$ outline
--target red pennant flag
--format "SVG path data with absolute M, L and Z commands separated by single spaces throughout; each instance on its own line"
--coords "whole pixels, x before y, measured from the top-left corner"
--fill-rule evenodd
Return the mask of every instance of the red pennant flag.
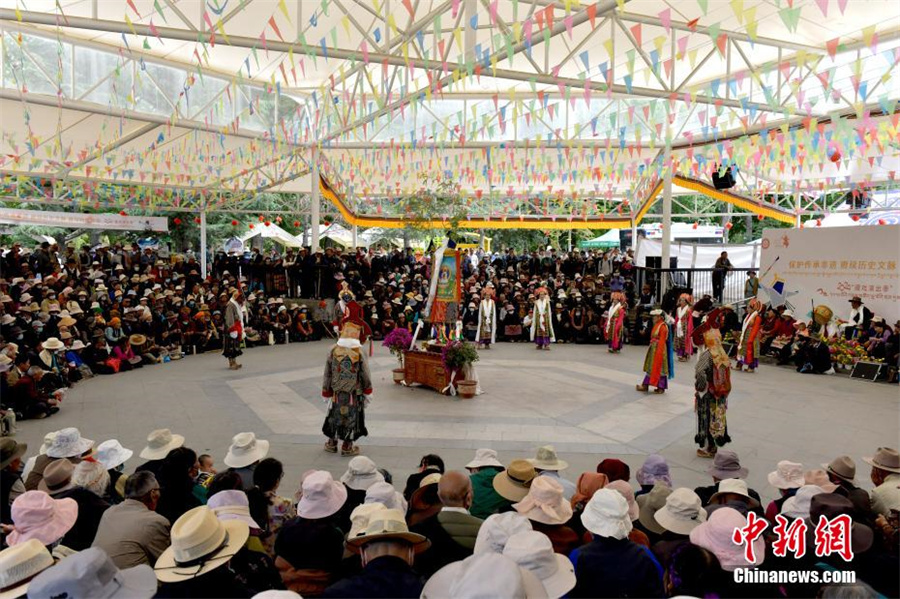
M 278 37 L 281 41 L 285 41 L 274 19 L 274 15 L 270 16 L 270 17 L 268 21 L 269 24 L 275 32 Z
M 635 39 L 638 47 L 642 46 L 642 28 L 640 22 L 631 28 L 631 32 Z
M 411 17 L 415 15 L 415 11 L 410 0 L 402 0 L 402 2 L 404 6 L 408 11 Z
M 593 4 L 589 6 L 588 5 L 587 9 L 587 14 L 590 21 L 592 30 L 595 28 L 595 22 L 597 11 L 597 4 Z

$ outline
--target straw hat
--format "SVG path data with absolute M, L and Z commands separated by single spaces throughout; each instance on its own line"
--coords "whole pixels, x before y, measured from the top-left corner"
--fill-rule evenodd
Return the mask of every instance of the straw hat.
M 710 551 L 718 558 L 723 570 L 732 572 L 739 568 L 746 568 L 762 564 L 765 556 L 765 542 L 761 535 L 753 543 L 755 560 L 754 564 L 749 564 L 745 558 L 745 548 L 731 540 L 735 529 L 747 527 L 747 518 L 735 509 L 728 507 L 723 507 L 714 511 L 706 522 L 699 525 L 691 531 L 689 536 L 692 543 Z
M 129 337 L 129 341 L 130 345 L 139 347 L 144 345 L 147 340 L 146 336 L 139 334 L 134 334 Z
M 856 465 L 852 458 L 846 455 L 843 455 L 836 458 L 827 464 L 822 464 L 827 474 L 832 475 L 844 481 L 851 483 L 855 483 Z
M 900 455 L 896 449 L 880 447 L 873 457 L 863 457 L 863 461 L 875 468 L 895 473 L 900 473 Z
M 244 491 L 238 490 L 224 490 L 216 493 L 209 498 L 206 505 L 213 511 L 218 519 L 222 521 L 234 520 L 238 520 L 243 522 L 253 529 L 263 529 L 252 517 L 250 513 L 248 497 Z
M 182 435 L 174 434 L 168 428 L 153 430 L 147 437 L 147 446 L 140 452 L 139 457 L 149 460 L 157 460 L 165 458 L 171 450 L 182 447 L 184 443 L 184 438 Z
M 82 455 L 93 447 L 95 441 L 81 437 L 79 429 L 72 427 L 59 430 L 47 450 L 46 455 L 52 458 L 61 458 L 78 457 Z
M 768 474 L 768 480 L 769 484 L 778 489 L 788 489 L 799 488 L 805 484 L 802 465 L 803 464 L 791 462 L 787 460 L 783 460 L 778 462 L 776 470 Z
M 348 492 L 346 487 L 342 483 L 333 480 L 332 475 L 326 471 L 314 471 L 304 477 L 301 487 L 302 495 L 297 507 L 297 512 L 300 517 L 308 519 L 316 519 L 328 517 L 339 511 L 346 501 Z
M 429 548 L 431 544 L 429 540 L 421 534 L 409 532 L 404 514 L 398 510 L 385 508 L 370 514 L 368 525 L 364 531 L 356 536 L 348 538 L 346 542 L 347 549 L 354 553 L 358 553 L 367 543 L 395 540 L 404 541 L 410 544 L 417 555 Z
M 69 349 L 74 350 L 80 350 L 85 348 L 84 344 L 80 339 L 76 339 L 72 344 L 71 348 Z
M 352 538 L 364 533 L 368 526 L 371 515 L 384 509 L 388 509 L 384 504 L 377 502 L 359 504 L 352 512 L 350 516 L 351 527 L 347 538 Z
M 242 468 L 248 466 L 265 458 L 269 450 L 269 442 L 265 440 L 257 439 L 253 432 L 243 432 L 236 434 L 233 438 L 227 454 L 223 460 L 226 465 L 232 468 Z
M 621 494 L 616 491 L 604 487 L 596 492 L 586 506 L 581 516 L 582 523 L 588 531 L 599 536 L 615 538 L 621 540 L 627 538 L 633 527 L 628 510 L 628 504 Z
M 717 492 L 712 495 L 709 500 L 709 504 L 717 503 L 719 499 L 725 498 L 728 494 L 738 495 L 744 498 L 750 507 L 755 507 L 759 505 L 759 502 L 749 494 L 749 490 L 746 481 L 739 479 L 726 479 L 719 482 Z
M 492 449 L 483 448 L 481 449 L 477 449 L 473 460 L 466 464 L 465 468 L 470 469 L 486 467 L 496 467 L 503 468 L 503 464 L 499 461 L 497 452 Z
M 160 555 L 155 566 L 156 577 L 161 582 L 177 582 L 195 578 L 227 563 L 243 546 L 249 536 L 249 529 L 246 523 L 239 520 L 219 520 L 211 509 L 205 506 L 199 506 L 184 513 L 171 527 L 171 546 Z
M 111 439 L 103 442 L 98 445 L 95 452 L 94 459 L 102 464 L 108 470 L 113 469 L 129 460 L 133 455 L 133 451 L 123 447 L 119 441 L 115 439 Z
M 533 465 L 536 470 L 560 471 L 569 467 L 567 462 L 559 459 L 555 451 L 554 447 L 549 445 L 538 448 L 536 458 L 527 460 Z
M 686 535 L 697 526 L 706 520 L 706 513 L 703 509 L 700 497 L 690 489 L 684 488 L 677 488 L 666 499 L 665 505 L 654 514 L 655 521 L 669 531 L 682 535 Z
M 54 351 L 62 349 L 66 346 L 56 337 L 51 337 L 41 343 L 42 347 L 47 350 Z
M 47 548 L 37 539 L 32 539 L 9 547 L 0 552 L 0 599 L 13 599 L 26 595 L 33 580 L 39 573 L 54 565 L 54 560 Z
M 506 470 L 497 474 L 493 479 L 492 484 L 495 491 L 504 498 L 510 501 L 516 502 L 521 501 L 527 496 L 529 488 L 533 480 L 536 476 L 536 472 L 531 463 L 526 460 L 513 460 L 509 465 Z
M 341 477 L 341 482 L 351 489 L 356 490 L 366 490 L 376 483 L 384 482 L 384 477 L 377 469 L 376 464 L 369 458 L 365 456 L 356 456 L 350 460 L 347 470 Z
M 655 516 L 656 512 L 664 506 L 667 498 L 672 493 L 672 489 L 660 481 L 652 488 L 650 492 L 639 496 L 637 500 L 640 509 L 639 520 L 644 527 L 652 532 L 659 534 L 663 533 L 665 529 L 656 521 Z
M 58 324 L 61 326 L 70 327 L 76 324 L 78 322 L 69 316 L 65 316 L 60 319 Z
M 474 548 L 474 554 L 487 552 L 502 553 L 509 538 L 517 533 L 533 530 L 531 522 L 526 518 L 516 512 L 505 512 L 497 514 L 493 514 L 483 521 L 478 531 Z
M 532 481 L 526 497 L 520 502 L 513 505 L 515 510 L 530 520 L 550 525 L 557 525 L 566 523 L 572 516 L 573 510 L 569 502 L 564 498 L 561 484 L 549 476 L 537 476 Z
M 157 581 L 152 568 L 147 565 L 141 565 L 123 570 L 118 569 L 109 556 L 100 548 L 92 547 L 67 557 L 51 568 L 47 569 L 33 580 L 29 589 L 29 594 L 34 597 L 129 599 L 149 599 L 157 593 Z
M 525 531 L 511 536 L 503 549 L 502 555 L 514 561 L 522 568 L 531 572 L 541 581 L 549 597 L 561 597 L 575 587 L 576 579 L 573 564 L 566 556 L 554 552 L 552 542 L 545 534 L 535 531 Z
M 547 593 L 541 581 L 531 572 L 509 558 L 499 554 L 486 553 L 471 556 L 461 561 L 454 562 L 437 571 L 428 581 L 422 591 L 421 599 L 436 599 L 450 597 L 457 599 L 470 599 L 490 597 L 514 597 L 518 599 L 533 599 L 547 597 Z
M 72 498 L 54 499 L 42 491 L 27 491 L 14 500 L 11 507 L 11 516 L 16 529 L 7 536 L 7 544 L 11 546 L 33 539 L 37 539 L 44 545 L 51 545 L 63 537 L 72 527 L 77 519 L 78 511 L 78 504 Z
M 67 459 L 57 459 L 48 465 L 44 471 L 42 479 L 38 484 L 38 490 L 43 491 L 51 495 L 53 495 L 72 488 L 72 479 L 75 469 L 75 465 Z

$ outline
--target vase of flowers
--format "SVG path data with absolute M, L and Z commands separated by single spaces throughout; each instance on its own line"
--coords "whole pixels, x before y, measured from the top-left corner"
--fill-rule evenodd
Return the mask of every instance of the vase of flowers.
M 393 379 L 396 384 L 401 384 L 405 378 L 404 359 L 404 352 L 408 350 L 412 341 L 412 334 L 405 328 L 401 327 L 397 327 L 387 334 L 382 343 L 383 346 L 388 348 L 391 354 L 398 358 L 399 368 L 393 370 Z
M 442 348 L 442 359 L 445 369 L 449 372 L 461 396 L 467 399 L 474 397 L 477 389 L 477 381 L 467 378 L 471 372 L 472 364 L 480 359 L 474 344 L 464 341 L 451 341 Z

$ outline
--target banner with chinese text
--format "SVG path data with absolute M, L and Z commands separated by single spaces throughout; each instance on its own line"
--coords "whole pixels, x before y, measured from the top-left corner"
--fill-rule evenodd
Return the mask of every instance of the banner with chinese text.
M 793 308 L 798 319 L 806 319 L 813 305 L 825 305 L 833 310 L 836 318 L 847 319 L 850 311 L 848 300 L 858 295 L 870 310 L 890 323 L 896 322 L 900 317 L 900 225 L 789 229 L 765 229 L 762 240 L 762 256 L 760 270 L 760 296 L 776 305 L 787 303 Z

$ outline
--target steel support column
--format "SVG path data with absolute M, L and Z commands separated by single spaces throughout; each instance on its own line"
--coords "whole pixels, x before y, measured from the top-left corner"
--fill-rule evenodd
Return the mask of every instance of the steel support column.
M 318 146 L 313 146 L 311 150 L 311 196 L 310 223 L 311 239 L 310 243 L 314 253 L 320 244 L 319 233 L 320 207 L 319 170 L 318 156 L 319 152 Z
M 207 213 L 205 203 L 200 213 L 200 253 L 201 277 L 205 280 L 207 276 Z
M 662 234 L 661 268 L 665 269 L 669 268 L 671 249 L 672 202 L 672 190 L 673 168 L 671 144 L 670 138 L 666 144 L 664 152 L 663 165 L 665 169 L 663 192 L 663 211 Z M 668 289 L 669 279 L 669 275 L 663 275 L 661 279 L 659 300 L 661 301 L 663 296 Z

